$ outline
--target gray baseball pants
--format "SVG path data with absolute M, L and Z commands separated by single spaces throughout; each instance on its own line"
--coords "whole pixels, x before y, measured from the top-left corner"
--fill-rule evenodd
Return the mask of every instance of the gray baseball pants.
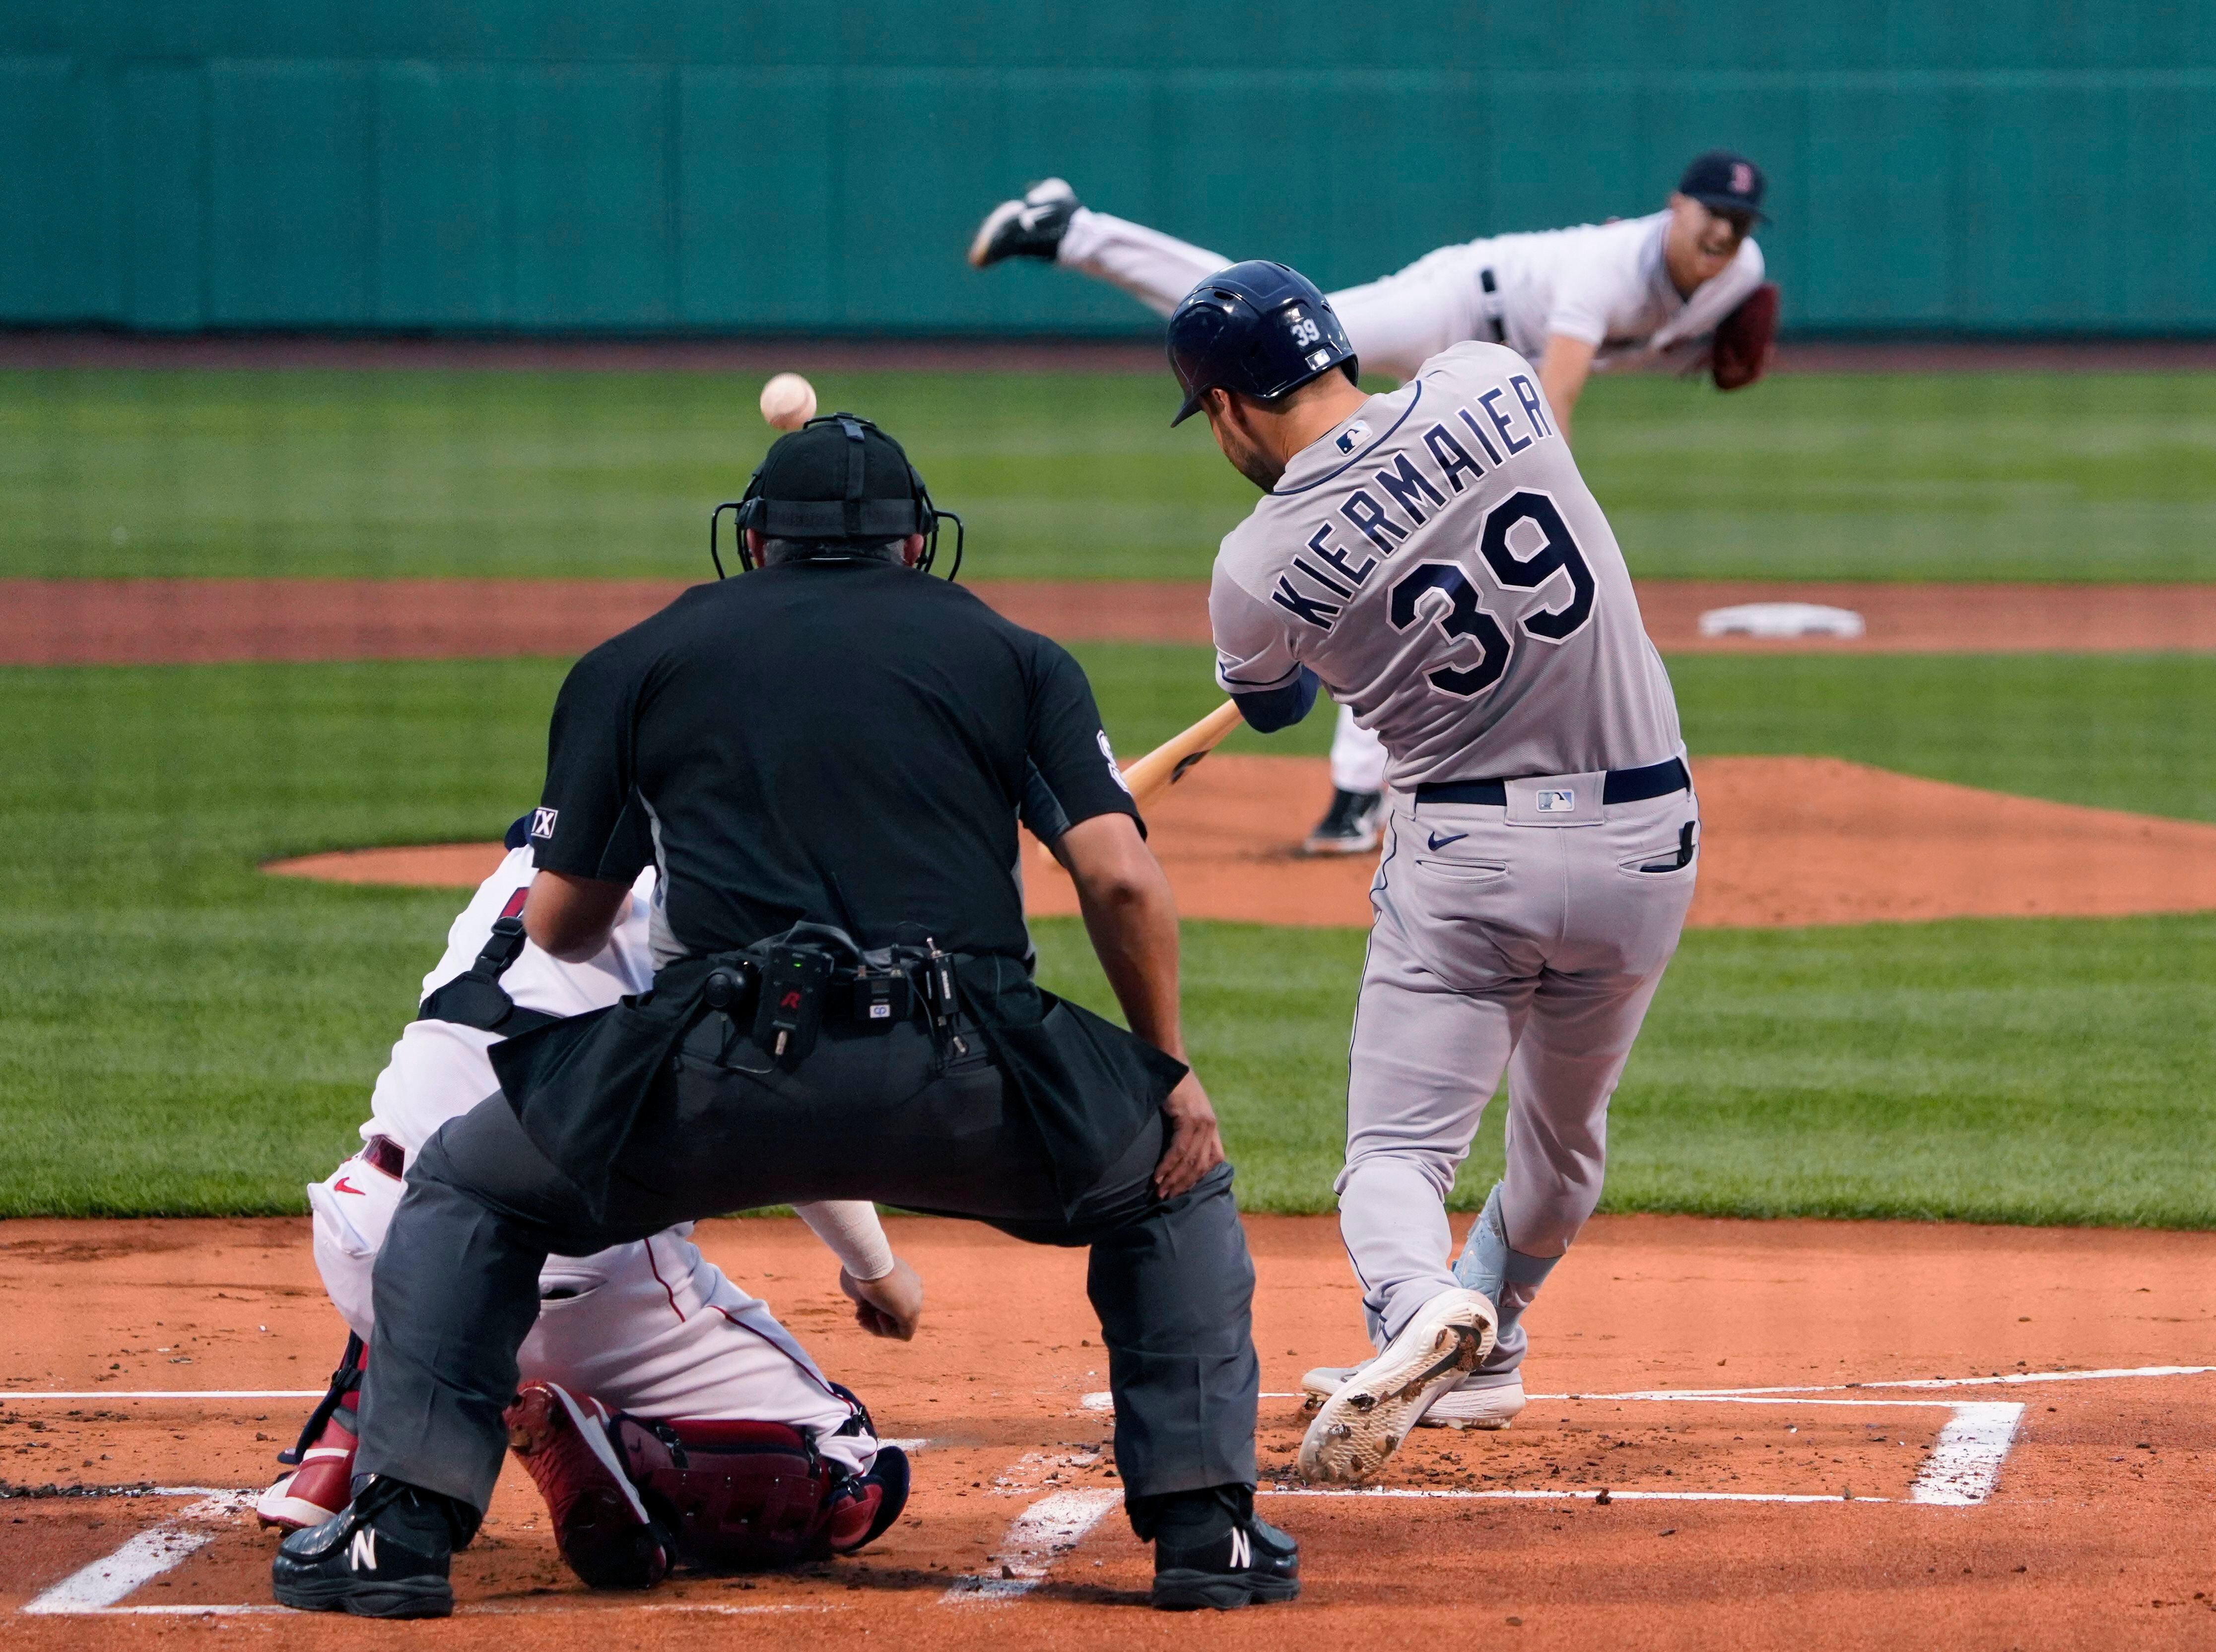
M 1505 1171 L 1499 1198 L 1511 1264 L 1504 1317 L 1516 1315 L 1596 1207 L 1603 1181 L 1607 1105 L 1684 924 L 1697 869 L 1696 853 L 1678 866 L 1684 826 L 1698 819 L 1690 790 L 1631 804 L 1597 807 L 1598 777 L 1586 776 L 1580 824 L 1510 824 L 1511 815 L 1531 816 L 1528 792 L 1556 781 L 1510 782 L 1511 806 L 1420 803 L 1395 794 L 1372 895 L 1375 919 L 1351 1047 L 1347 1160 L 1338 1182 L 1343 1237 L 1362 1287 L 1370 1334 L 1381 1348 L 1433 1296 L 1456 1287 L 1444 1203 L 1487 1102 L 1505 1072 L 1509 1083 Z M 1512 1324 L 1488 1368 L 1504 1369 L 1522 1357 L 1521 1324 Z

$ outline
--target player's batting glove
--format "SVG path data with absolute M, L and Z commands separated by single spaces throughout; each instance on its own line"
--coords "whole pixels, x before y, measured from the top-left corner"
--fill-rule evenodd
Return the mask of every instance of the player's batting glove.
M 1709 356 L 1713 381 L 1720 390 L 1733 390 L 1750 385 L 1765 375 L 1772 361 L 1781 293 L 1776 283 L 1763 283 L 1719 325 L 1714 335 Z

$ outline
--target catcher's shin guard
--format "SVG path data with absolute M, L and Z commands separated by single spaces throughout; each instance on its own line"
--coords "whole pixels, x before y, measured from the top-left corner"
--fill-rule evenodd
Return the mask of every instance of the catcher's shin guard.
M 262 1526 L 291 1531 L 316 1526 L 345 1508 L 349 1502 L 358 1432 L 356 1406 L 367 1350 L 360 1337 L 350 1333 L 342 1358 L 332 1375 L 326 1393 L 311 1413 L 295 1445 L 278 1456 L 292 1471 L 279 1478 L 256 1502 L 255 1513 Z
M 823 1540 L 832 1553 L 844 1555 L 859 1551 L 889 1529 L 903 1510 L 909 1493 L 910 1474 L 906 1453 L 897 1446 L 881 1446 L 868 1472 L 850 1477 L 834 1488 L 827 1506 Z
M 510 1446 L 546 1502 L 561 1556 L 582 1580 L 593 1588 L 647 1588 L 660 1581 L 670 1568 L 669 1545 L 666 1533 L 649 1514 L 615 1445 L 613 1420 L 604 1406 L 588 1396 L 577 1397 L 549 1382 L 526 1383 L 504 1414 Z
M 649 1508 L 671 1533 L 680 1561 L 706 1570 L 748 1570 L 782 1566 L 828 1554 L 826 1509 L 840 1478 L 804 1432 L 781 1423 L 747 1421 L 651 1420 L 620 1414 L 612 1432 L 628 1472 Z

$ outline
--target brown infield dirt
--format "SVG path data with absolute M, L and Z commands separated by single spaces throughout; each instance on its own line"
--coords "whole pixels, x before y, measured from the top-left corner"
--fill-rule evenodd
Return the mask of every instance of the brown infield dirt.
M 894 1644 L 911 1647 L 1390 1645 L 1437 1637 L 1542 1648 L 2216 1645 L 2216 1375 L 2197 1366 L 2216 1326 L 2216 1235 L 1629 1217 L 1597 1219 L 1533 1315 L 1532 1409 L 1504 1434 L 1420 1431 L 1370 1495 L 1318 1495 L 1290 1480 L 1302 1369 L 1358 1354 L 1358 1302 L 1332 1223 L 1255 1218 L 1265 1513 L 1304 1540 L 1302 1601 L 1195 1620 L 1143 1610 L 1148 1557 L 1120 1521 L 1099 1343 L 1077 1254 L 1027 1249 L 978 1227 L 904 1218 L 889 1224 L 933 1292 L 924 1337 L 902 1347 L 856 1331 L 814 1239 L 791 1221 L 707 1223 L 702 1243 L 871 1402 L 885 1436 L 923 1440 L 909 1514 L 865 1555 L 774 1576 L 680 1579 L 643 1600 L 588 1594 L 561 1567 L 528 1481 L 506 1477 L 483 1534 L 455 1568 L 463 1612 L 452 1623 L 395 1631 L 268 1610 L 268 1538 L 211 1493 L 257 1489 L 304 1409 L 342 1336 L 316 1280 L 303 1221 L 12 1222 L 1 1225 L 0 1598 L 14 1646 L 60 1650 L 194 1634 L 348 1647 L 398 1634 L 467 1649 Z M 1763 757 L 1696 763 L 1707 833 L 1696 923 L 1749 925 L 2216 906 L 2216 828 L 1988 794 L 1827 759 Z M 0 584 L 0 661 L 24 664 L 573 654 L 667 599 L 674 586 L 482 582 Z M 2204 648 L 2216 646 L 2216 604 L 2203 587 L 1768 587 L 1684 582 L 1642 586 L 1650 628 L 1665 649 Z M 1364 924 L 1369 865 L 1291 858 L 1286 839 L 1319 810 L 1329 781 L 1319 760 L 1217 755 L 1154 810 L 1154 837 L 1188 913 L 1299 924 Z M 1105 613 L 1097 586 L 982 586 L 1017 618 L 1069 639 L 1206 640 L 1197 586 L 1123 586 Z M 1763 599 L 1838 602 L 1866 615 L 1862 642 L 1702 644 L 1692 623 L 1703 608 Z M 469 844 L 325 857 L 276 869 L 414 882 L 474 884 L 497 848 Z M 15 1614 L 63 1581 L 114 1604 L 97 1617 Z M 1035 911 L 1069 910 L 1068 886 L 1034 846 L 1025 864 Z
M 1695 760 L 1702 821 L 1702 864 L 1690 923 L 1696 927 L 1798 926 L 1969 917 L 2106 916 L 2216 909 L 2216 826 L 2045 801 L 1924 779 L 1825 757 L 1737 757 Z M 1375 856 L 1304 859 L 1293 836 L 1320 814 L 1332 791 L 1324 760 L 1218 753 L 1191 771 L 1148 813 L 1151 840 L 1187 917 L 1301 926 L 1367 926 Z M 269 863 L 270 873 L 351 882 L 471 888 L 492 871 L 504 851 L 496 843 L 332 851 Z M 1076 915 L 1074 887 L 1039 844 L 1025 840 L 1026 908 L 1035 915 Z
M 186 1637 L 292 1648 L 397 1644 L 544 1649 L 723 1645 L 1078 1647 L 1467 1644 L 1547 1647 L 2206 1647 L 2216 1642 L 2216 1375 L 2146 1369 L 2202 1365 L 2216 1324 L 2216 1235 L 1606 1216 L 1593 1222 L 1531 1316 L 1530 1409 L 1505 1434 L 1419 1431 L 1382 1476 L 1386 1495 L 1309 1495 L 1287 1476 L 1303 1421 L 1294 1393 L 1306 1366 L 1353 1358 L 1359 1348 L 1358 1297 L 1329 1219 L 1254 1218 L 1265 1514 L 1303 1540 L 1303 1599 L 1225 1617 L 1167 1618 L 1142 1607 L 1149 1560 L 1118 1514 L 1104 1370 L 1080 1253 L 1025 1248 L 981 1227 L 915 1218 L 888 1222 L 932 1293 L 922 1335 L 911 1345 L 874 1342 L 853 1327 L 823 1251 L 791 1220 L 712 1221 L 699 1234 L 711 1256 L 771 1304 L 871 1406 L 884 1436 L 921 1440 L 908 1514 L 865 1554 L 780 1575 L 680 1578 L 644 1598 L 588 1594 L 561 1566 L 528 1480 L 505 1475 L 481 1539 L 457 1561 L 458 1618 L 407 1631 L 268 1612 L 268 1536 L 189 1494 L 123 1495 L 102 1487 L 259 1489 L 311 1402 L 270 1392 L 317 1389 L 343 1336 L 317 1283 L 304 1220 L 15 1221 L 0 1227 L 0 1293 L 10 1332 L 0 1360 L 0 1477 L 58 1494 L 0 1500 L 0 1601 L 9 1647 L 55 1652 Z M 18 1615 L 21 1607 L 76 1573 L 148 1553 L 174 1559 L 98 1617 Z M 1063 1530 L 1062 1552 L 1024 1547 L 1017 1519 L 1053 1496 L 1032 1521 Z M 963 1578 L 987 1578 L 1015 1598 L 947 1597 Z
M 577 654 L 663 606 L 687 586 L 681 581 L 482 580 L 60 580 L 0 579 L 0 666 L 458 659 Z M 1642 616 L 1656 645 L 1666 653 L 2086 652 L 2216 649 L 2216 585 L 1882 584 L 1654 580 L 1639 582 Z M 1208 643 L 1210 637 L 1204 581 L 978 581 L 969 586 L 1012 619 L 1062 640 Z M 1858 639 L 1702 637 L 1697 623 L 1703 611 L 1750 602 L 1808 602 L 1851 609 L 1864 617 L 1866 633 Z

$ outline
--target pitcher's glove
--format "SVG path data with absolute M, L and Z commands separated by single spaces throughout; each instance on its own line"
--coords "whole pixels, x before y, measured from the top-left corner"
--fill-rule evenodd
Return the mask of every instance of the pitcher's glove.
M 1713 381 L 1720 390 L 1728 391 L 1751 385 L 1764 376 L 1772 362 L 1781 292 L 1774 282 L 1759 286 L 1716 327 L 1711 347 L 1710 365 Z

